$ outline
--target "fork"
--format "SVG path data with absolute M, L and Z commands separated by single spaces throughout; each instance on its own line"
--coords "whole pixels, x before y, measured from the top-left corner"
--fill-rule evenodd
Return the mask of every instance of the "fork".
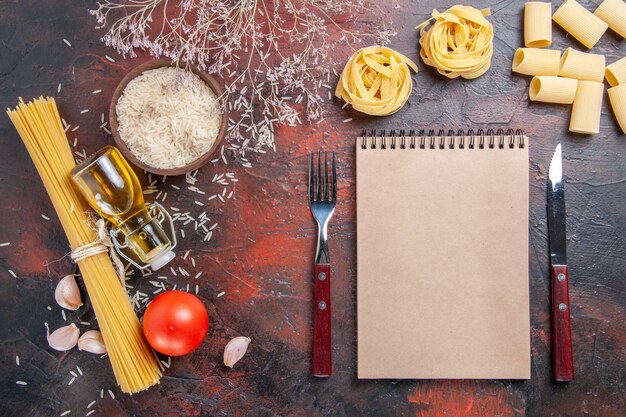
M 331 272 L 328 245 L 328 224 L 334 212 L 336 203 L 336 168 L 334 151 L 332 152 L 331 171 L 329 180 L 328 152 L 324 152 L 323 163 L 324 167 L 322 172 L 322 152 L 317 151 L 317 171 L 315 167 L 315 161 L 314 152 L 310 155 L 308 191 L 310 210 L 318 225 L 318 238 L 314 270 L 314 312 L 313 335 L 313 375 L 317 377 L 329 377 L 332 372 L 331 331 L 331 295 L 330 284 Z

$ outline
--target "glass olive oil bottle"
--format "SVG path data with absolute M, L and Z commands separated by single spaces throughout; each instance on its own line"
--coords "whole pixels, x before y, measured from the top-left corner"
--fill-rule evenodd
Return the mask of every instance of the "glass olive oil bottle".
M 130 249 L 146 264 L 150 265 L 153 270 L 159 269 L 173 259 L 175 255 L 171 248 L 172 244 L 159 222 L 150 215 L 144 201 L 142 188 L 136 175 L 118 149 L 112 146 L 106 146 L 89 157 L 82 163 L 73 169 L 71 175 L 73 181 L 92 208 L 100 215 L 111 223 L 114 228 L 122 232 Z

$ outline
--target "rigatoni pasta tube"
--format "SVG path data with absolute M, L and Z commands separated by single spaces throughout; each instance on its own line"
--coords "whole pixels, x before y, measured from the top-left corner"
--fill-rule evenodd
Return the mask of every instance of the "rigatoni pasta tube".
M 602 82 L 605 74 L 605 55 L 586 53 L 569 47 L 563 52 L 560 63 L 559 76 L 589 81 Z
M 626 133 L 626 84 L 621 84 L 621 85 L 608 89 L 608 96 L 616 118 L 621 129 L 623 133 Z
M 535 76 L 531 81 L 529 89 L 529 100 L 549 103 L 564 104 L 571 104 L 574 100 L 577 91 L 578 81 L 574 79 L 551 76 Z
M 529 75 L 534 75 L 557 76 L 559 73 L 560 58 L 561 54 L 559 50 L 530 48 L 520 48 L 515 51 L 512 66 L 512 71 L 522 74 Z
M 566 0 L 555 12 L 553 16 L 554 21 L 588 48 L 592 48 L 604 34 L 608 27 L 607 23 L 586 9 L 574 0 Z
M 524 12 L 524 43 L 526 47 L 534 47 L 538 48 L 550 46 L 552 42 L 552 23 L 551 19 L 552 13 L 551 3 L 541 2 L 526 2 Z
M 595 10 L 594 14 L 608 24 L 610 28 L 624 38 L 626 38 L 626 3 L 622 0 L 606 0 Z
M 604 88 L 604 84 L 600 82 L 588 81 L 579 81 L 575 98 L 573 103 L 569 129 L 572 132 L 586 134 L 595 134 L 599 133 L 599 128 Z
M 626 83 L 626 57 L 624 57 L 606 67 L 605 76 L 608 83 L 613 87 Z

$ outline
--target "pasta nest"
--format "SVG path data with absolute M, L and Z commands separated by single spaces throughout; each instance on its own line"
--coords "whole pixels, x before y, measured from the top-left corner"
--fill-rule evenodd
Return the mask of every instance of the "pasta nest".
M 361 49 L 354 53 L 345 65 L 335 91 L 335 96 L 350 104 L 355 110 L 369 115 L 382 116 L 393 114 L 405 104 L 412 90 L 412 81 L 409 68 L 417 73 L 418 69 L 415 63 L 405 56 L 389 48 L 381 46 L 369 46 Z
M 482 75 L 490 68 L 493 51 L 493 26 L 485 17 L 491 14 L 489 9 L 479 10 L 471 6 L 455 5 L 440 14 L 436 9 L 431 13 L 433 17 L 415 28 L 420 30 L 420 55 L 425 64 L 435 67 L 439 73 L 449 78 L 455 78 L 460 76 L 466 79 L 473 79 Z M 434 18 L 434 23 L 427 29 Z

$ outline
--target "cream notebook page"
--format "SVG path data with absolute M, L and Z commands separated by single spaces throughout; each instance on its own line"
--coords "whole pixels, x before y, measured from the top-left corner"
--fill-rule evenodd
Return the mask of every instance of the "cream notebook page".
M 400 138 L 391 150 L 391 138 L 386 138 L 386 149 L 381 149 L 381 138 L 366 138 L 367 148 L 362 148 L 363 138 L 357 138 L 357 292 L 358 378 L 499 378 L 526 379 L 530 377 L 529 281 L 528 276 L 528 222 L 529 196 L 528 141 L 521 147 L 516 136 L 514 148 L 509 148 L 510 136 L 505 136 L 505 145 L 500 149 L 497 136 L 494 148 L 469 147 L 467 136 L 462 150 L 458 145 L 461 138 L 455 138 L 456 146 L 451 150 L 447 137 L 445 149 L 431 148 L 427 137 L 425 149 L 411 149 L 406 137 L 406 149 L 400 149 Z M 371 148 L 372 139 L 378 143 L 376 149 Z

